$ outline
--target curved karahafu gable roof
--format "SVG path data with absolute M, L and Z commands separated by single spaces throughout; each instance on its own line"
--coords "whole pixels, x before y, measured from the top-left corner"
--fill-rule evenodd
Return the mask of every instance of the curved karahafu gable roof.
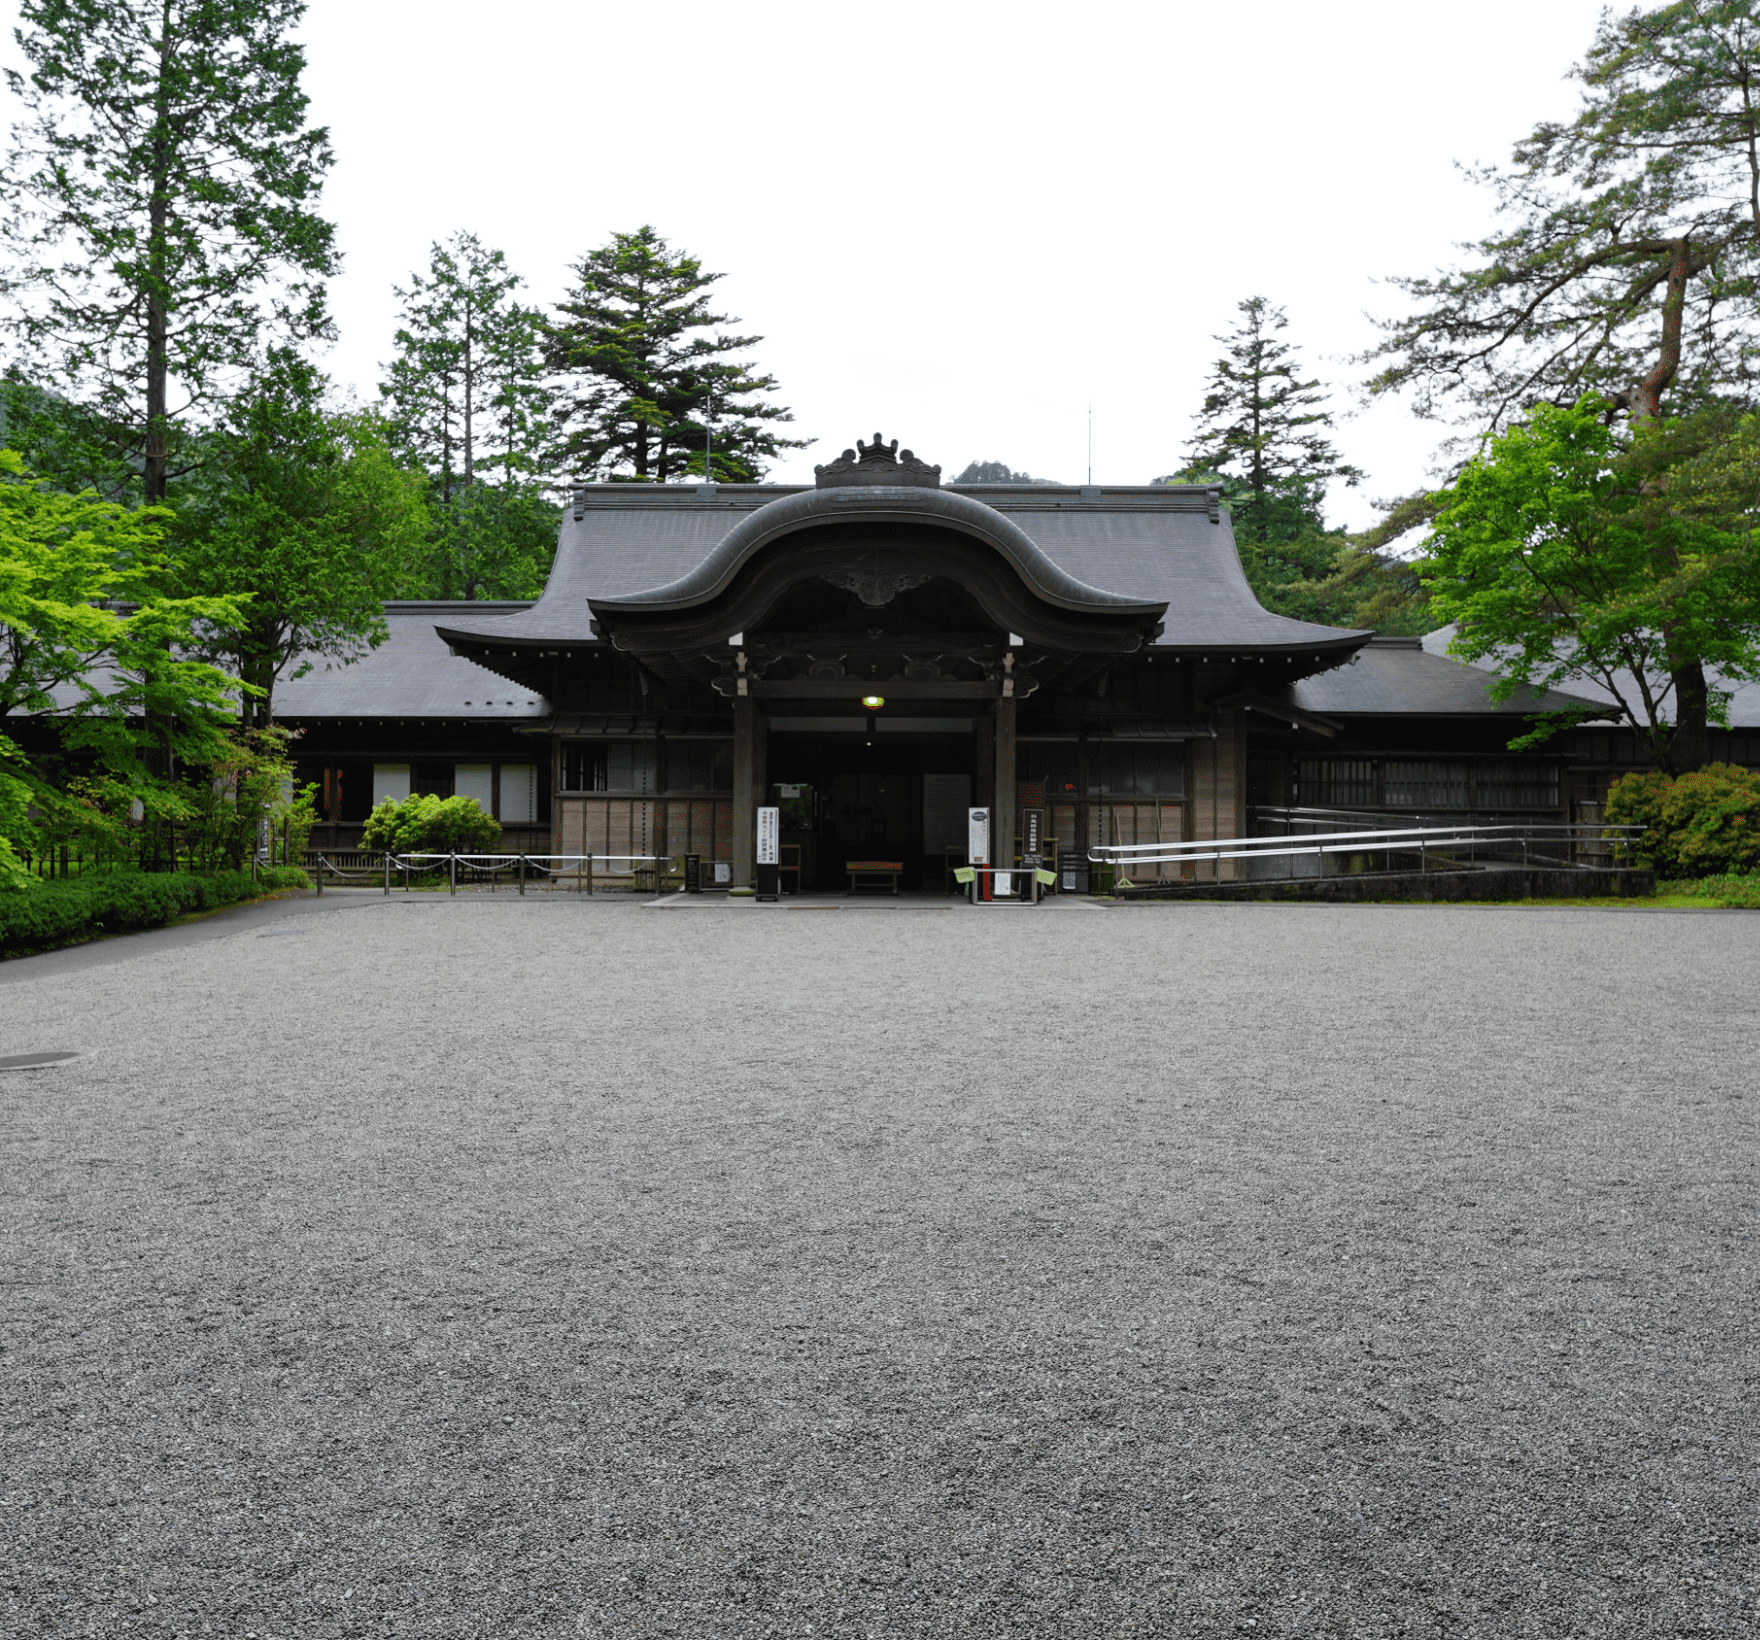
M 934 487 L 870 486 L 808 490 L 776 500 L 742 517 L 699 564 L 673 582 L 638 594 L 593 600 L 597 606 L 610 611 L 672 612 L 704 604 L 726 589 L 737 573 L 762 547 L 801 529 L 824 523 L 902 523 L 938 525 L 981 540 L 1001 553 L 1041 599 L 1063 609 L 1121 614 L 1159 615 L 1162 600 L 1134 598 L 1088 585 L 1059 566 L 1025 531 L 999 510 L 960 494 Z
M 711 598 L 761 546 L 796 528 L 843 519 L 894 518 L 961 530 L 990 541 L 1040 597 L 1062 608 L 1116 614 L 1166 604 L 1158 650 L 1344 653 L 1359 647 L 1369 634 L 1292 620 L 1263 610 L 1245 581 L 1226 514 L 1216 507 L 1213 492 L 1198 487 L 1154 486 L 1134 488 L 1023 486 L 822 489 L 776 486 L 670 486 L 598 485 L 580 490 L 560 533 L 556 562 L 541 599 L 527 612 L 494 619 L 445 622 L 439 630 L 449 641 L 545 646 L 593 643 L 591 602 L 603 606 L 658 612 Z

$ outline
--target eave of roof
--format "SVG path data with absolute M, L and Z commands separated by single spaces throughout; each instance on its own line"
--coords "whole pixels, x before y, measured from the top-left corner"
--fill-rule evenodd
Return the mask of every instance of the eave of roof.
M 1593 699 L 1560 691 L 1523 690 L 1509 700 L 1494 703 L 1490 697 L 1491 677 L 1454 659 L 1429 653 L 1419 637 L 1373 637 L 1348 664 L 1296 683 L 1291 692 L 1292 703 L 1334 719 L 1393 716 L 1472 719 L 1532 716 L 1536 714 L 1589 711 L 1600 716 L 1605 709 Z
M 1227 516 L 1215 507 L 1214 493 L 1204 486 L 962 486 L 939 490 L 903 490 L 904 495 L 970 501 L 978 512 L 1001 520 L 990 528 L 1025 537 L 1032 551 L 1016 548 L 1035 572 L 1034 585 L 1077 600 L 1071 607 L 1118 613 L 1165 604 L 1165 629 L 1154 645 L 1156 653 L 1223 658 L 1230 652 L 1330 658 L 1358 648 L 1371 634 L 1290 619 L 1262 609 L 1245 580 Z M 722 576 L 705 568 L 731 533 L 745 528 L 760 509 L 787 506 L 803 496 L 842 495 L 852 517 L 881 487 L 818 491 L 796 486 L 673 486 L 601 485 L 578 488 L 560 534 L 557 558 L 543 595 L 531 609 L 508 617 L 449 621 L 442 635 L 459 646 L 560 649 L 594 643 L 592 606 L 637 608 L 649 596 L 677 586 L 716 585 Z

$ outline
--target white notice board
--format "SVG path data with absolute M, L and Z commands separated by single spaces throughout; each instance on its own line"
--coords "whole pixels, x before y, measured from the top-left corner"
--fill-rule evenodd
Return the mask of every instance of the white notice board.
M 757 863 L 761 865 L 777 865 L 779 861 L 779 808 L 775 806 L 760 806 L 757 810 Z
M 988 808 L 973 807 L 968 810 L 968 828 L 967 855 L 969 864 L 985 864 L 989 862 L 990 842 L 990 812 Z

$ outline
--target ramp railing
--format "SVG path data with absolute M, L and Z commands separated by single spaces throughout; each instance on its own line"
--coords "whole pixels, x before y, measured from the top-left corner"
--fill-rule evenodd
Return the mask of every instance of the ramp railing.
M 1605 862 L 1613 844 L 1641 835 L 1645 827 L 1537 822 L 1480 823 L 1453 819 L 1429 824 L 1399 824 L 1395 818 L 1366 812 L 1293 808 L 1259 808 L 1255 814 L 1260 823 L 1281 828 L 1269 835 L 1130 845 L 1098 845 L 1088 850 L 1088 859 L 1126 871 L 1129 867 L 1229 860 L 1279 860 L 1286 865 L 1285 877 L 1295 880 L 1299 862 L 1312 861 L 1314 870 L 1299 875 L 1326 876 L 1326 856 L 1360 856 L 1365 864 L 1353 869 L 1460 871 L 1518 864 L 1585 870 Z

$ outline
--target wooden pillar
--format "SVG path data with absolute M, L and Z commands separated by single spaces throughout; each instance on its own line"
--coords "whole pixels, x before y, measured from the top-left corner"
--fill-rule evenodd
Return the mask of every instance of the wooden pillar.
M 994 743 L 994 796 L 992 802 L 992 862 L 1008 867 L 1013 864 L 1016 811 L 1016 699 L 1010 694 L 998 700 L 996 709 Z
M 735 696 L 734 703 L 732 854 L 732 886 L 751 887 L 754 880 L 755 843 L 755 811 L 759 799 L 757 741 L 759 720 L 754 701 L 748 696 Z
M 990 807 L 995 801 L 995 725 L 993 713 L 979 713 L 975 721 L 974 772 L 972 802 L 974 806 Z
M 1242 713 L 1224 711 L 1215 713 L 1215 739 L 1196 742 L 1192 759 L 1194 777 L 1189 808 L 1193 840 L 1219 840 L 1244 836 L 1246 827 L 1245 731 Z M 1234 881 L 1240 872 L 1238 860 L 1197 862 L 1196 875 L 1200 880 Z

